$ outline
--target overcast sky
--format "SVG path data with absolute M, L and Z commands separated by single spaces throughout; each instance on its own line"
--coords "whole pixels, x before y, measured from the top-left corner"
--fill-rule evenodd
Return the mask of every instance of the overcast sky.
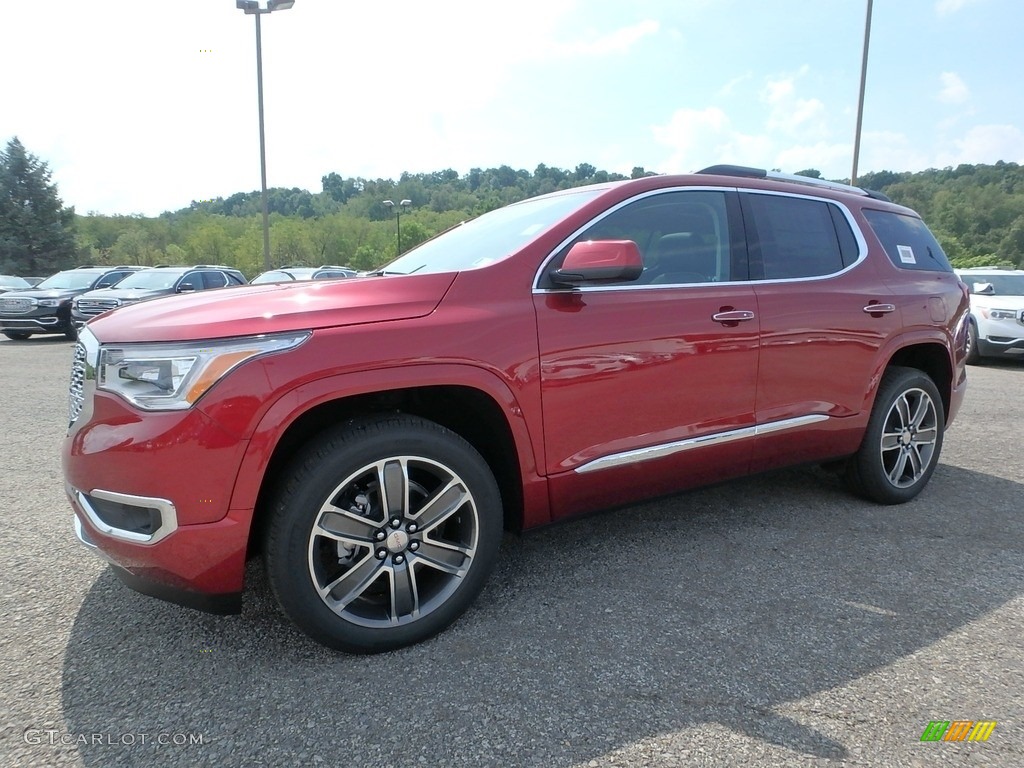
M 830 179 L 850 176 L 866 0 L 518 0 L 498 3 L 476 0 L 296 0 L 293 9 L 262 16 L 268 185 L 320 190 L 322 175 L 397 179 L 401 173 L 509 165 L 533 171 L 539 163 L 570 169 L 581 163 L 627 174 L 635 165 L 660 172 L 686 172 L 722 161 L 795 171 L 814 166 Z M 27 149 L 49 163 L 63 200 L 80 212 L 159 214 L 199 200 L 260 188 L 254 21 L 227 0 L 17 0 L 0 10 L 0 143 L 17 134 Z M 913 171 L 965 163 L 1024 162 L 1024 2 L 1020 0 L 876 0 L 874 7 L 860 171 Z

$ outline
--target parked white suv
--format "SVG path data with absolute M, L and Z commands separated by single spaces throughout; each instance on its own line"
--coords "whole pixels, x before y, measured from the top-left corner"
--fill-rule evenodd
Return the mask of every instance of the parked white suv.
M 983 357 L 1024 356 L 1024 271 L 991 267 L 980 267 L 957 270 L 957 274 L 968 286 L 970 293 L 970 318 L 967 363 L 978 364 Z

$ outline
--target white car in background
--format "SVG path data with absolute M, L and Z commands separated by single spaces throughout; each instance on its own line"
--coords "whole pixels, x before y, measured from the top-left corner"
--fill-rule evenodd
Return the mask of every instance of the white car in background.
M 970 290 L 970 323 L 968 331 L 968 352 L 966 361 L 970 364 L 978 364 L 983 358 L 998 357 L 1024 357 L 1024 270 L 1018 270 L 993 267 L 980 267 L 955 270 Z

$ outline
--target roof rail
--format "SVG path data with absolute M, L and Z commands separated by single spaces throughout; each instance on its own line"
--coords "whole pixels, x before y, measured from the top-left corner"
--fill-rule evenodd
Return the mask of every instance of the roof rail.
M 890 201 L 884 194 L 837 182 L 794 174 L 789 174 L 751 167 L 732 165 L 715 165 L 698 171 L 697 174 L 705 174 L 776 180 L 828 189 L 836 191 L 868 196 L 874 199 Z

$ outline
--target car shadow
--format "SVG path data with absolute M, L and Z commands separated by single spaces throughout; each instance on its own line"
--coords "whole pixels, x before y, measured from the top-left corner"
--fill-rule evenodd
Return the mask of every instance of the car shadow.
M 251 565 L 245 609 L 239 617 L 211 617 L 134 594 L 106 571 L 93 583 L 76 618 L 64 660 L 62 699 L 68 733 L 200 732 L 227 764 L 459 765 L 566 766 L 594 759 L 632 742 L 711 722 L 812 759 L 845 759 L 850 746 L 775 711 L 779 706 L 849 683 L 917 652 L 1019 595 L 1009 541 L 1021 541 L 1020 483 L 940 464 L 929 488 L 916 501 L 897 507 L 881 507 L 847 496 L 836 478 L 818 469 L 791 470 L 610 512 L 506 540 L 494 575 L 473 609 L 449 631 L 415 647 L 377 656 L 351 656 L 328 651 L 294 629 L 276 609 L 257 563 Z M 92 743 L 77 747 L 86 766 L 175 762 L 197 764 L 195 751 Z M 481 744 L 493 748 L 493 759 L 469 758 Z

